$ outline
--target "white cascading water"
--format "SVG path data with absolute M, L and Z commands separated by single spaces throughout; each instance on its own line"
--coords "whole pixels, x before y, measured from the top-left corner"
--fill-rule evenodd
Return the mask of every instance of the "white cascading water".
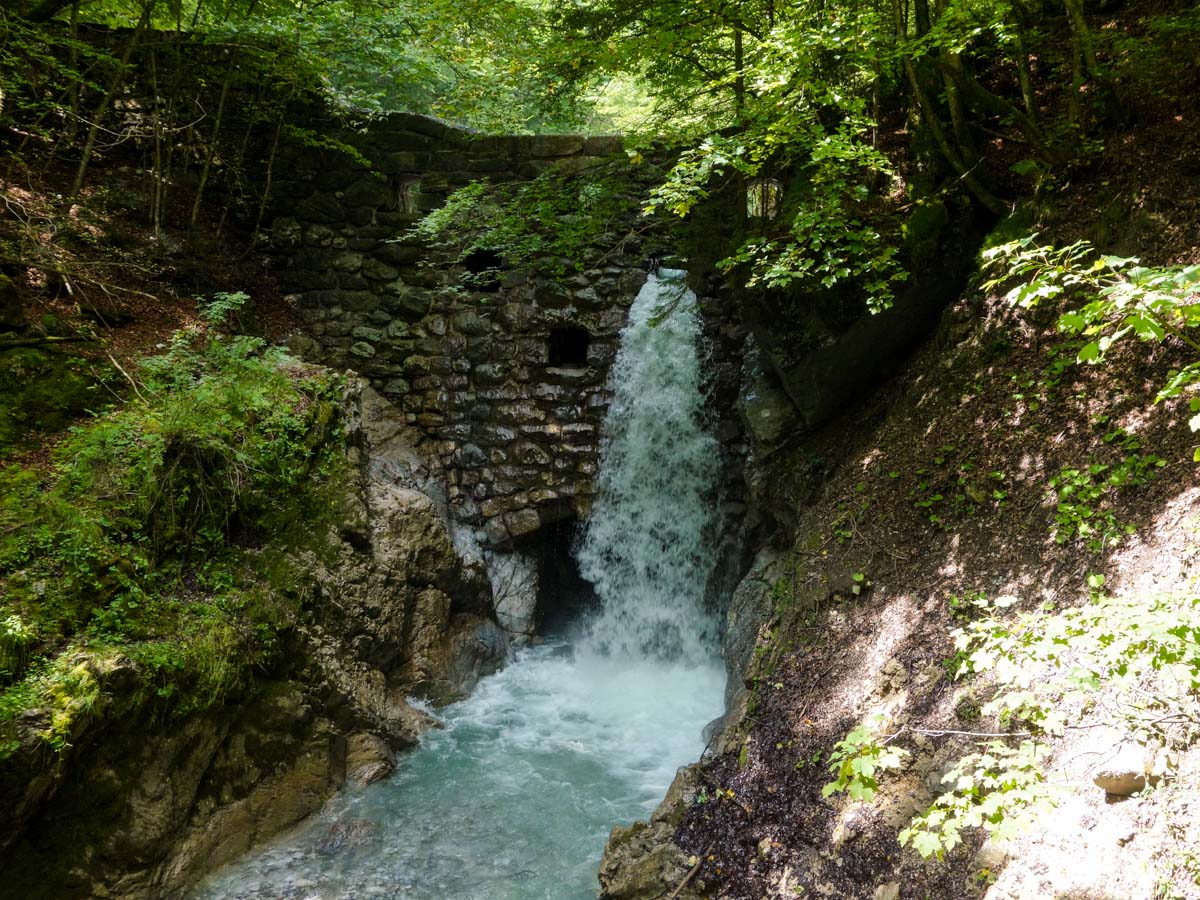
M 704 608 L 705 589 L 713 564 L 710 542 L 714 523 L 714 492 L 719 474 L 719 445 L 705 422 L 698 343 L 700 336 L 695 294 L 686 287 L 683 271 L 664 269 L 650 276 L 634 302 L 611 375 L 614 396 L 605 423 L 597 501 L 577 556 L 582 576 L 594 584 L 603 606 L 592 626 L 590 638 L 599 651 L 699 663 L 715 654 L 715 634 Z
M 606 420 L 598 499 L 578 554 L 581 572 L 595 584 L 601 608 L 576 641 L 553 637 L 520 651 L 504 670 L 480 684 L 473 696 L 436 712 L 446 727 L 428 732 L 419 749 L 400 757 L 396 774 L 384 783 L 341 793 L 324 810 L 235 865 L 215 874 L 198 890 L 199 897 L 316 900 L 375 897 L 439 900 L 572 900 L 596 897 L 599 858 L 611 826 L 647 816 L 665 792 L 677 767 L 697 758 L 703 749 L 702 726 L 720 713 L 725 674 L 716 653 L 713 621 L 704 611 L 704 588 L 711 571 L 718 444 L 703 424 L 695 296 L 683 286 L 682 273 L 667 270 L 649 279 L 634 303 L 612 374 L 614 400 Z

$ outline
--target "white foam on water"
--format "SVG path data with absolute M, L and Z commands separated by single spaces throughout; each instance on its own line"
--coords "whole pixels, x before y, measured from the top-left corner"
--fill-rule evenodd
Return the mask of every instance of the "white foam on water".
M 720 714 L 725 675 L 715 650 L 715 625 L 704 609 L 704 592 L 714 561 L 709 541 L 717 532 L 711 506 L 718 470 L 717 444 L 703 421 L 695 296 L 682 285 L 682 273 L 666 270 L 650 277 L 633 306 L 611 377 L 615 398 L 606 421 L 598 496 L 579 555 L 582 574 L 595 584 L 602 607 L 574 645 L 562 639 L 523 649 L 503 671 L 481 683 L 471 697 L 438 712 L 446 727 L 427 733 L 418 749 L 400 757 L 396 774 L 384 783 L 338 794 L 321 813 L 206 881 L 197 895 L 214 900 L 289 898 L 308 900 L 379 897 L 419 900 L 569 900 L 595 897 L 598 862 L 611 826 L 647 816 L 668 788 L 677 767 L 696 759 L 703 750 L 702 726 Z
M 650 275 L 633 304 L 610 377 L 614 395 L 605 423 L 597 498 L 578 557 L 582 575 L 594 584 L 604 606 L 591 631 L 593 645 L 610 653 L 639 657 L 648 655 L 697 663 L 716 654 L 716 628 L 704 608 L 705 588 L 713 567 L 714 495 L 720 469 L 718 441 L 705 421 L 700 360 L 697 346 L 700 336 L 695 294 L 685 286 L 683 271 L 665 269 Z

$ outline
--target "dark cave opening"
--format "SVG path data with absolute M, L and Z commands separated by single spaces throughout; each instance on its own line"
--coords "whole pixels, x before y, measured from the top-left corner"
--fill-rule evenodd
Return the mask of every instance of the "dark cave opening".
M 474 290 L 487 293 L 495 293 L 500 290 L 501 282 L 500 274 L 503 267 L 503 259 L 497 251 L 489 248 L 474 248 L 463 260 L 463 264 L 466 269 L 464 279 Z
M 564 636 L 572 632 L 597 607 L 598 601 L 593 585 L 581 575 L 574 552 L 580 533 L 580 525 L 572 515 L 546 525 L 519 546 L 520 550 L 531 555 L 536 564 L 538 580 L 534 633 L 540 636 Z

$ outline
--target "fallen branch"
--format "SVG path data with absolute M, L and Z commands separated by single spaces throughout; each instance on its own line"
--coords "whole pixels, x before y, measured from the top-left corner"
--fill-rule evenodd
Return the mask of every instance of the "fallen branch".
M 714 844 L 710 844 L 698 858 L 696 863 L 693 865 L 684 878 L 674 890 L 667 896 L 666 900 L 675 900 L 696 875 L 701 867 L 705 858 L 713 848 Z
M 976 739 L 994 739 L 1024 737 L 1037 737 L 1033 731 L 991 732 L 939 729 L 928 729 L 909 726 L 904 726 L 880 742 L 885 746 L 907 733 L 930 737 L 963 736 Z
M 112 364 L 123 377 L 127 380 L 138 399 L 144 404 L 149 405 L 145 397 L 141 392 L 137 382 L 120 364 L 110 351 L 105 350 L 106 355 Z

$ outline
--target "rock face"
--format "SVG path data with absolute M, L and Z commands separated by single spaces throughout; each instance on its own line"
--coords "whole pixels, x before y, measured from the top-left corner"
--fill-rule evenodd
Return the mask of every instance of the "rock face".
M 10 277 L 4 274 L 0 274 L 0 332 L 13 331 L 19 331 L 25 327 L 26 320 L 20 296 Z
M 749 340 L 743 371 L 743 382 L 739 399 L 739 409 L 743 417 L 747 431 L 758 448 L 772 448 L 798 425 L 798 418 L 795 406 L 753 342 Z
M 182 720 L 159 722 L 99 713 L 72 738 L 72 746 L 47 770 L 41 757 L 15 755 L 0 774 L 0 832 L 4 837 L 6 888 L 15 896 L 162 898 L 180 896 L 199 878 L 314 811 L 348 780 L 367 784 L 392 772 L 395 750 L 412 746 L 434 719 L 407 702 L 414 693 L 441 702 L 463 695 L 504 660 L 508 638 L 495 620 L 490 585 L 481 563 L 461 559 L 451 542 L 444 500 L 436 492 L 436 461 L 425 460 L 412 448 L 402 414 L 360 381 L 344 400 L 344 427 L 353 473 L 337 499 L 329 530 L 292 559 L 293 581 L 275 587 L 309 593 L 304 619 L 297 625 L 283 668 L 251 686 L 244 697 Z M 129 662 L 111 658 L 83 661 L 108 697 L 119 698 L 130 682 Z
M 663 800 L 647 822 L 638 822 L 628 827 L 618 826 L 613 829 L 606 847 L 599 874 L 601 900 L 658 900 L 672 886 L 679 889 L 674 896 L 688 900 L 696 900 L 703 896 L 703 883 L 687 881 L 694 862 L 671 840 L 687 806 L 695 802 L 700 789 L 696 768 L 690 766 L 681 768 Z
M 345 743 L 329 720 L 316 714 L 302 688 L 288 681 L 260 684 L 255 698 L 232 709 L 218 709 L 157 731 L 136 720 L 102 733 L 80 735 L 71 759 L 56 775 L 59 784 L 44 798 L 45 808 L 24 831 L 5 864 L 6 887 L 15 897 L 172 897 L 201 874 L 234 858 L 257 842 L 311 814 L 344 779 Z
M 922 247 L 909 246 L 914 278 L 898 293 L 889 307 L 875 314 L 854 315 L 849 322 L 831 322 L 805 308 L 820 306 L 821 294 L 804 298 L 799 317 L 787 316 L 791 333 L 780 327 L 780 311 L 768 304 L 746 323 L 794 408 L 794 417 L 806 429 L 813 429 L 834 417 L 898 364 L 935 327 L 943 310 L 959 295 L 973 269 L 975 255 L 991 223 L 961 212 L 952 218 L 943 210 L 944 220 L 924 224 Z M 796 330 L 800 332 L 808 348 L 798 352 Z
M 524 640 L 534 634 L 538 587 L 538 573 L 535 561 L 527 555 L 518 552 L 508 553 L 491 552 L 484 555 L 492 586 L 498 620 L 504 629 L 517 640 Z
M 388 417 L 388 404 L 363 385 L 361 403 L 366 464 L 363 503 L 330 537 L 333 554 L 312 554 L 303 561 L 326 601 L 320 604 L 316 621 L 305 629 L 315 660 L 332 684 L 353 686 L 361 707 L 381 724 L 391 721 L 395 739 L 404 741 L 412 716 L 396 716 L 406 694 L 416 693 L 442 703 L 467 694 L 481 675 L 495 671 L 505 656 L 505 636 L 494 619 L 490 586 L 482 566 L 459 558 L 435 499 L 415 488 L 429 472 L 404 439 L 403 429 Z
M 726 691 L 726 706 L 734 706 L 740 692 L 745 690 L 740 683 L 751 666 L 753 651 L 758 639 L 760 629 L 770 621 L 774 607 L 771 587 L 775 580 L 783 576 L 785 558 L 769 549 L 761 552 L 755 560 L 750 571 L 735 590 L 726 615 L 725 637 L 723 643 L 727 671 L 731 676 Z
M 361 785 L 372 784 L 385 778 L 395 770 L 395 754 L 389 744 L 377 736 L 367 732 L 359 732 L 350 736 L 347 741 L 346 769 L 347 779 L 353 783 Z

